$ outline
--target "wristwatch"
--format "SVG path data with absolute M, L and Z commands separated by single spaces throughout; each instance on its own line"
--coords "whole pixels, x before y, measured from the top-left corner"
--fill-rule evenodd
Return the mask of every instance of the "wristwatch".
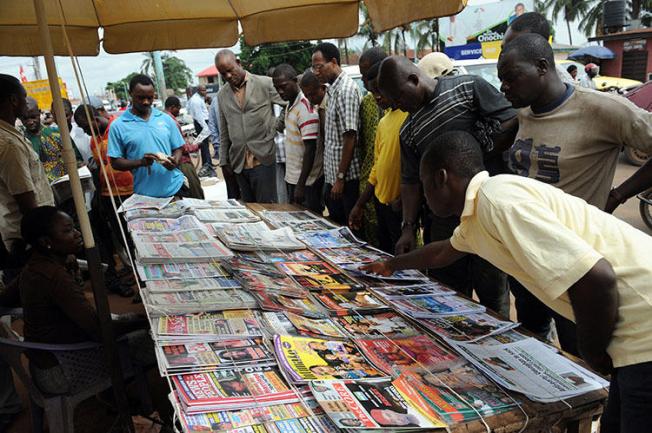
M 344 180 L 345 178 L 345 173 L 339 172 L 337 174 L 337 179 L 340 180 Z

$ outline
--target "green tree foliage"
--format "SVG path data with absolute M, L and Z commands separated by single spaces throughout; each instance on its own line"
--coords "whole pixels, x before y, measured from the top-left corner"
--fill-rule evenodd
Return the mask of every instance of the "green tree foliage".
M 241 52 L 239 56 L 242 66 L 251 73 L 262 75 L 266 75 L 270 68 L 283 63 L 287 63 L 293 66 L 298 72 L 302 72 L 311 65 L 311 56 L 315 45 L 309 41 L 288 42 L 263 44 L 255 46 L 250 46 L 245 43 L 243 35 L 240 39 Z
M 556 21 L 560 15 L 566 22 L 569 40 L 569 43 L 572 45 L 571 23 L 578 17 L 584 17 L 590 8 L 590 1 L 584 0 L 544 0 L 544 8 L 551 11 L 553 20 Z
M 113 82 L 108 82 L 105 87 L 106 91 L 111 91 L 115 94 L 117 99 L 123 100 L 127 100 L 129 98 L 128 91 L 129 82 L 134 76 L 139 74 L 136 72 L 132 72 L 124 78 L 120 80 Z
M 167 88 L 172 89 L 177 93 L 178 90 L 183 90 L 191 83 L 193 75 L 191 70 L 185 63 L 185 62 L 177 57 L 166 54 L 162 55 L 163 70 Z

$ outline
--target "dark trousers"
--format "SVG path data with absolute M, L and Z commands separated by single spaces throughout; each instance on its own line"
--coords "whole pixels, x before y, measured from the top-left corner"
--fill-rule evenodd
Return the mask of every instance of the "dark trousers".
M 600 433 L 638 433 L 650 431 L 652 424 L 652 361 L 618 368 L 612 373 L 608 400 L 601 422 Z
M 391 206 L 380 203 L 376 197 L 374 197 L 374 202 L 377 218 L 377 237 L 380 249 L 390 254 L 394 254 L 395 250 L 395 245 L 401 234 L 402 214 L 402 210 L 394 211 Z
M 301 205 L 310 210 L 320 215 L 322 215 L 324 208 L 323 196 L 324 180 L 323 176 L 319 178 L 310 186 L 306 185 L 304 189 L 304 199 L 303 203 L 295 203 Z M 290 203 L 294 203 L 294 195 L 296 185 L 286 183 L 287 189 L 288 199 Z
M 222 172 L 226 185 L 227 191 L 227 197 L 230 199 L 234 199 L 239 200 L 241 197 L 240 189 L 238 183 L 235 173 L 231 172 L 228 174 L 223 171 Z
M 212 158 L 210 153 L 209 144 L 209 138 L 207 138 L 201 142 L 199 147 L 200 149 L 200 154 L 201 158 L 202 166 L 208 165 L 212 166 Z M 202 132 L 203 128 L 201 126 L 197 121 L 193 121 L 195 130 L 198 136 Z
M 474 255 L 468 255 L 463 258 L 444 268 L 429 270 L 429 274 L 444 284 L 470 297 L 474 289 L 479 299 L 481 304 L 507 318 L 509 317 L 509 293 L 506 274 L 478 256 Z M 455 228 L 459 225 L 459 218 L 440 218 L 427 211 L 424 216 L 424 244 L 434 241 L 447 239 L 451 237 Z
M 345 181 L 342 195 L 340 199 L 336 200 L 331 199 L 331 192 L 333 185 L 326 183 L 324 187 L 324 200 L 329 213 L 329 218 L 338 224 L 344 226 L 348 225 L 348 217 L 356 202 L 359 196 L 359 182 L 358 178 L 353 180 Z
M 277 202 L 276 180 L 276 167 L 274 163 L 268 166 L 262 164 L 250 169 L 243 169 L 241 173 L 236 173 L 235 175 L 241 194 L 241 198 L 244 202 L 271 203 Z
M 515 298 L 515 304 L 517 315 L 517 319 L 526 329 L 544 339 L 547 339 L 551 328 L 551 320 L 554 319 L 560 344 L 563 350 L 579 357 L 579 352 L 577 348 L 576 326 L 573 322 L 556 313 L 548 307 L 523 286 L 514 278 L 509 276 L 509 286 L 511 291 Z

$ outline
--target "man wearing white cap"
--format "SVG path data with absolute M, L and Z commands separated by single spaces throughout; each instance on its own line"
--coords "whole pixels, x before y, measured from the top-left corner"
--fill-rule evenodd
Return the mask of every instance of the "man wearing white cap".
M 454 67 L 452 60 L 445 54 L 440 52 L 432 52 L 423 57 L 417 64 L 418 68 L 425 72 L 430 78 L 435 78 L 448 75 L 453 71 Z

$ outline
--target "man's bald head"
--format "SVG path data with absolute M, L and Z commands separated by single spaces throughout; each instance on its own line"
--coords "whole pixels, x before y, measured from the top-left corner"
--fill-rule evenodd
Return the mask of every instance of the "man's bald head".
M 417 111 L 425 104 L 427 95 L 433 90 L 436 82 L 425 74 L 413 63 L 405 57 L 401 56 L 390 56 L 383 60 L 378 73 L 377 82 L 378 88 L 381 94 L 390 101 L 392 105 L 404 111 L 413 113 Z
M 233 51 L 227 49 L 223 49 L 218 52 L 215 57 L 215 65 L 223 79 L 233 87 L 238 88 L 241 86 L 245 78 L 246 73 Z

